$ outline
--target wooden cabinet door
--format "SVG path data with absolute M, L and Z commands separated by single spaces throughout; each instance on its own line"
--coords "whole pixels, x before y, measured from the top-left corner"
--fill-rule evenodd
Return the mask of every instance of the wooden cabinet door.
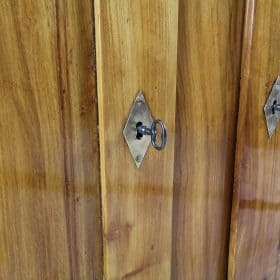
M 235 144 L 235 134 L 239 88 L 243 13 L 244 9 L 243 1 L 229 0 L 179 0 L 95 0 L 95 9 L 100 140 L 104 270 L 105 279 L 143 279 L 148 280 L 179 279 L 226 279 L 227 271 L 232 185 L 234 170 Z M 150 147 L 140 168 L 136 168 L 122 133 L 125 124 L 138 89 L 143 90 L 153 116 L 166 122 L 168 137 L 166 150 L 159 152 Z
M 235 181 L 232 219 L 229 270 L 229 279 L 255 279 L 280 279 L 280 175 L 279 171 L 280 159 L 280 135 L 279 126 L 271 140 L 268 135 L 263 111 L 263 107 L 274 83 L 280 72 L 280 39 L 279 35 L 280 29 L 280 2 L 276 0 L 247 0 L 246 15 L 244 30 L 243 60 L 242 65 L 241 88 L 238 123 Z
M 273 83 L 280 73 L 279 0 L 247 0 L 244 24 L 245 1 L 241 0 L 63 0 L 13 1 L 3 0 L 0 4 L 0 227 L 0 279 L 118 279 L 173 280 L 227 279 L 229 237 L 231 238 L 228 277 L 232 279 L 280 279 L 280 224 L 278 158 L 279 132 L 270 140 L 267 135 L 263 112 L 263 106 Z M 167 125 L 168 142 L 164 151 L 159 152 L 150 147 L 140 168 L 136 167 L 122 132 L 138 90 L 142 90 L 154 118 L 162 119 Z M 244 28 L 244 36 L 240 101 L 239 94 L 242 32 Z M 230 233 L 230 216 L 235 157 L 235 183 L 231 229 Z M 239 102 L 238 132 L 235 136 Z

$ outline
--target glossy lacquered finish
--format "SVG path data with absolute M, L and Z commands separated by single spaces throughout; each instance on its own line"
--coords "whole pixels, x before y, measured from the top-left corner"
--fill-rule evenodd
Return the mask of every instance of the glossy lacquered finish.
M 113 0 L 109 1 L 97 0 L 95 6 L 99 113 L 101 164 L 103 232 L 104 238 L 104 279 L 171 279 L 172 217 L 174 137 L 175 131 L 175 108 L 176 88 L 178 0 L 135 0 L 131 1 L 123 0 Z M 164 120 L 168 129 L 168 143 L 163 151 L 159 152 L 151 147 L 148 151 L 139 169 L 136 166 L 122 133 L 136 95 L 141 88 L 145 94 L 145 98 L 154 117 Z
M 15 1 L 2 0 L 0 4 L 0 100 L 0 263 L 0 279 L 102 279 L 99 190 L 99 157 L 97 137 L 97 117 L 95 81 L 93 70 L 94 54 L 92 1 L 31 1 L 27 0 Z
M 267 131 L 263 108 L 270 91 L 280 71 L 280 16 L 280 2 L 276 0 L 248 0 L 247 4 L 244 37 L 240 105 L 238 122 L 236 167 L 232 219 L 230 256 L 229 279 L 274 279 L 280 279 L 280 175 L 279 171 L 280 161 L 280 132 L 279 127 L 271 139 L 270 139 Z
M 173 248 L 173 254 L 172 279 L 226 279 L 230 220 L 231 200 L 235 151 L 235 135 L 239 89 L 243 12 L 244 8 L 243 1 L 229 0 L 224 1 L 216 0 L 189 0 L 180 2 L 179 15 L 178 50 L 177 93 L 176 122 L 176 149 L 174 165 L 175 174 L 174 179 Z
M 103 0 L 65 1 L 28 0 L 14 1 L 2 0 L 0 6 L 0 279 L 143 279 L 147 280 L 184 279 L 280 279 L 280 126 L 270 140 L 266 128 L 263 108 L 271 88 L 280 72 L 280 0 Z M 153 116 L 165 121 L 168 133 L 168 143 L 163 151 L 149 149 L 139 169 L 135 165 L 122 133 L 136 94 L 142 88 L 146 99 Z M 235 179 L 230 232 L 230 215 L 234 175 Z M 97 98 L 95 69 L 98 75 L 98 107 Z M 243 55 L 241 67 L 242 34 L 244 29 Z M 97 67 L 95 67 L 95 44 L 97 48 Z M 239 103 L 238 132 L 235 136 Z M 239 80 L 241 74 L 241 93 L 239 101 Z M 246 14 L 243 22 L 246 1 Z

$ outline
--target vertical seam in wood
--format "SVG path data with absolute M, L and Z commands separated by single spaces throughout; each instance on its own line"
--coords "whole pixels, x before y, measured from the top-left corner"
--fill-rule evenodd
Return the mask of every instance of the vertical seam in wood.
M 70 187 L 71 178 L 70 180 L 71 173 L 68 164 L 69 160 L 72 161 L 72 158 L 69 159 L 68 151 L 67 146 L 68 146 L 67 133 L 66 112 L 65 108 L 66 102 L 64 84 L 63 86 L 62 75 L 63 65 L 61 55 L 61 36 L 66 34 L 61 34 L 61 30 L 59 20 L 59 1 L 55 0 L 55 8 L 56 28 L 56 32 L 57 36 L 56 40 L 57 50 L 57 67 L 58 79 L 59 99 L 61 111 L 61 129 L 63 140 L 63 145 L 64 167 L 64 181 L 65 187 L 64 191 L 65 211 L 66 226 L 67 232 L 66 232 L 69 251 L 68 253 L 70 276 L 72 280 L 76 278 L 75 268 L 77 268 L 77 259 L 73 253 L 74 248 L 72 247 L 73 242 L 70 213 L 71 215 L 71 201 L 70 201 L 72 197 Z M 67 89 L 68 87 L 68 72 L 67 74 Z M 72 206 L 76 207 L 75 206 L 75 202 Z M 68 48 L 65 46 L 66 50 Z M 72 143 L 69 144 L 72 146 Z M 62 31 L 65 32 L 65 30 Z
M 178 203 L 176 203 L 177 199 L 176 198 L 178 194 L 177 193 L 177 189 L 175 186 L 175 175 L 176 165 L 175 167 L 176 153 L 177 149 L 176 148 L 177 145 L 180 145 L 181 141 L 178 141 L 178 139 L 176 139 L 177 131 L 177 127 L 179 127 L 177 124 L 178 119 L 177 102 L 177 85 L 178 77 L 177 79 L 178 74 L 179 48 L 179 33 L 180 35 L 179 25 L 180 11 L 184 9 L 183 8 L 181 9 L 182 0 L 178 0 L 177 25 L 177 48 L 176 71 L 175 98 L 175 128 L 174 126 L 175 132 L 174 148 L 173 167 L 173 178 L 172 207 L 172 211 L 171 216 L 172 220 L 171 222 L 172 226 L 171 231 L 172 229 L 171 236 L 172 240 L 171 241 L 171 272 L 170 279 L 177 279 L 177 275 L 175 267 L 177 263 L 176 248 L 176 238 L 175 240 L 176 234 L 174 234 L 175 229 L 176 231 L 178 219 L 175 217 L 178 212 Z M 181 166 L 178 167 L 181 168 Z
M 242 142 L 244 141 L 242 135 L 243 128 L 245 121 L 245 116 L 246 112 L 240 107 L 246 108 L 247 98 L 247 93 L 249 78 L 250 70 L 251 52 L 253 32 L 254 24 L 254 20 L 255 0 L 246 0 L 246 6 L 244 20 L 243 38 L 242 55 L 240 87 L 239 102 L 237 122 L 236 142 L 235 155 L 235 163 L 234 174 L 232 208 L 231 218 L 230 237 L 229 251 L 228 266 L 228 279 L 235 279 L 235 256 L 236 252 L 237 232 L 239 201 L 240 185 L 239 178 L 235 176 L 240 174 L 240 162 L 242 155 Z
M 237 102 L 235 112 L 235 118 L 236 122 L 234 124 L 234 128 L 233 151 L 232 149 L 233 157 L 233 169 L 231 173 L 231 182 L 230 184 L 231 188 L 229 211 L 230 222 L 229 227 L 227 231 L 226 255 L 227 256 L 228 256 L 226 263 L 227 267 L 225 267 L 225 271 L 226 277 L 228 280 L 229 268 L 230 244 L 231 234 L 231 219 L 233 203 L 234 184 L 235 172 L 236 160 L 237 138 L 237 130 L 239 111 L 239 103 L 241 86 L 240 79 L 242 71 L 242 58 L 244 38 L 244 34 L 245 12 L 245 8 L 244 11 L 245 5 L 242 4 L 242 16 L 241 27 L 242 27 L 241 32 L 242 32 L 241 39 L 241 46 L 240 44 L 241 49 L 239 59 L 238 81 L 237 81 L 239 84 L 236 91 L 236 98 Z
M 100 209 L 99 208 L 100 218 L 100 222 L 99 227 L 101 231 L 101 239 L 100 237 L 101 245 L 101 269 L 100 267 L 102 277 L 104 277 L 104 254 L 103 249 L 104 251 L 103 230 L 103 219 L 102 198 L 102 178 L 101 173 L 101 171 L 102 173 L 100 161 L 101 162 L 100 158 L 101 158 L 99 153 L 99 198 L 98 196 Z M 91 14 L 92 12 L 93 26 L 93 31 L 92 29 L 93 37 L 93 44 L 94 48 L 93 49 L 94 67 L 93 71 L 95 72 L 96 81 L 95 86 L 95 90 L 98 97 L 97 71 L 97 64 L 96 66 L 97 61 L 96 40 L 96 35 L 95 14 L 95 9 L 94 5 L 95 1 L 93 0 L 91 1 L 92 5 L 92 9 Z M 100 120 L 99 113 L 99 103 L 97 99 L 97 134 L 98 142 L 97 140 L 98 150 L 100 154 L 100 133 L 99 118 Z
M 95 44 L 96 50 L 95 48 L 96 60 L 96 72 L 98 108 L 98 133 L 99 137 L 100 169 L 100 186 L 101 212 L 102 234 L 102 257 L 103 267 L 102 271 L 103 275 L 103 279 L 106 279 L 107 271 L 107 261 L 106 263 L 107 255 L 105 249 L 104 243 L 104 239 L 106 230 L 105 215 L 106 217 L 105 196 L 106 196 L 105 167 L 104 133 L 104 123 L 103 112 L 102 87 L 102 70 L 101 72 L 102 54 L 101 50 L 102 48 L 101 36 L 100 15 L 100 5 L 99 0 L 95 0 L 93 7 L 94 11 L 95 29 Z M 97 70 L 100 69 L 100 71 Z

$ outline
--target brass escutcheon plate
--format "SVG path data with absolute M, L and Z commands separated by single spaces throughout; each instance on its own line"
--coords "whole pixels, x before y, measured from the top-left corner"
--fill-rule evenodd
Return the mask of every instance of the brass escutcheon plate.
M 148 135 L 143 135 L 142 139 L 137 139 L 136 134 L 137 136 L 137 130 L 136 128 L 137 124 L 141 122 L 144 125 L 150 128 L 153 122 L 153 119 L 145 99 L 142 91 L 140 90 L 137 94 L 136 98 L 133 105 L 127 121 L 123 131 L 123 134 L 125 138 L 135 163 L 138 169 L 140 167 L 146 153 L 151 142 L 151 137 Z

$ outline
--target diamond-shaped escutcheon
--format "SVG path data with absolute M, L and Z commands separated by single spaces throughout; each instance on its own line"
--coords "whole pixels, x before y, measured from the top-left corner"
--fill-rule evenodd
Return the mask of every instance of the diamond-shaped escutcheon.
M 137 137 L 137 125 L 144 125 L 151 128 L 153 121 L 150 111 L 146 102 L 142 91 L 139 91 L 134 102 L 123 132 L 125 138 L 135 163 L 138 168 L 139 168 L 143 160 L 149 146 L 151 142 L 151 136 L 147 135 L 142 135 L 141 137 Z
M 280 78 L 279 75 L 272 89 L 264 107 L 264 109 L 266 121 L 269 137 L 272 137 L 276 129 L 278 123 L 280 119 L 280 112 L 273 109 L 274 105 L 279 104 L 280 104 Z

